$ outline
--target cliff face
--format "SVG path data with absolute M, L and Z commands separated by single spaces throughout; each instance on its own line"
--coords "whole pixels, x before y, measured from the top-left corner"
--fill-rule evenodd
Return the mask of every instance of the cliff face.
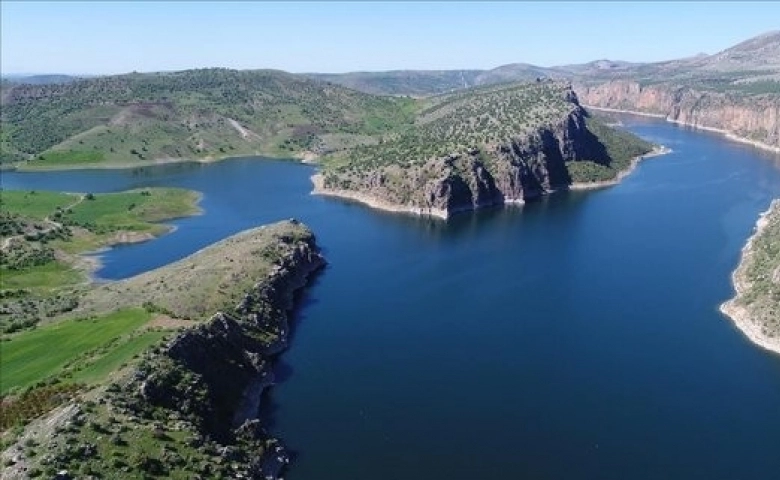
M 632 80 L 616 80 L 594 86 L 582 85 L 575 87 L 582 103 L 596 107 L 643 112 L 665 116 L 669 120 L 693 126 L 723 130 L 737 137 L 771 147 L 780 148 L 780 97 L 776 94 L 750 95 L 704 91 L 698 91 L 692 88 L 663 84 L 643 86 Z
M 202 434 L 238 450 L 247 458 L 245 474 L 250 478 L 276 478 L 288 460 L 285 450 L 265 430 L 258 420 L 260 397 L 264 388 L 274 382 L 271 367 L 274 356 L 286 347 L 289 334 L 288 313 L 292 307 L 295 292 L 306 284 L 311 274 L 326 264 L 314 241 L 314 236 L 292 242 L 267 277 L 258 282 L 233 311 L 217 313 L 204 324 L 179 334 L 163 348 L 146 359 L 139 368 L 129 389 L 137 400 L 135 408 L 143 412 L 156 411 L 185 418 Z

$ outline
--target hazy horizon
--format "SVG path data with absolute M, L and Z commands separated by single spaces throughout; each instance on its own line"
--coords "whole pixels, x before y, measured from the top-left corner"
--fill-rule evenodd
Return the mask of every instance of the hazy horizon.
M 780 3 L 681 3 L 581 2 L 569 3 L 313 3 L 107 2 L 55 3 L 2 1 L 1 68 L 3 76 L 53 74 L 76 75 L 105 75 L 138 72 L 176 71 L 195 68 L 276 69 L 296 73 L 337 73 L 363 71 L 489 69 L 512 63 L 526 63 L 544 67 L 583 63 L 603 59 L 634 62 L 653 62 L 693 56 L 701 53 L 712 54 L 753 37 L 777 29 L 776 18 L 780 18 Z

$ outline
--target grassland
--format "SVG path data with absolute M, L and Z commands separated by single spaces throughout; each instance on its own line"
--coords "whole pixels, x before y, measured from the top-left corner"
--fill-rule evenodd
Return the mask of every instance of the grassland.
M 119 311 L 100 317 L 74 319 L 46 325 L 30 331 L 22 332 L 0 343 L 0 355 L 3 360 L 0 366 L 0 395 L 5 395 L 15 389 L 22 389 L 43 381 L 61 373 L 65 366 L 95 349 L 132 332 L 150 320 L 150 313 L 141 309 L 129 309 Z M 95 371 L 80 372 L 81 378 L 99 379 L 101 370 L 99 360 Z M 137 353 L 131 350 L 124 352 L 123 357 Z M 130 346 L 143 347 L 136 340 Z
M 0 194 L 0 205 L 4 214 L 13 214 L 38 220 L 43 220 L 54 212 L 78 201 L 80 197 L 79 195 L 59 192 L 37 191 L 15 191 L 3 190 Z
M 97 194 L 79 194 L 39 191 L 1 191 L 0 200 L 0 244 L 3 254 L 0 260 L 0 330 L 10 332 L 34 325 L 43 319 L 50 319 L 75 308 L 87 282 L 88 272 L 87 265 L 78 254 L 101 247 L 123 242 L 141 241 L 163 233 L 169 229 L 161 221 L 197 213 L 198 193 L 186 190 L 150 188 L 117 193 Z

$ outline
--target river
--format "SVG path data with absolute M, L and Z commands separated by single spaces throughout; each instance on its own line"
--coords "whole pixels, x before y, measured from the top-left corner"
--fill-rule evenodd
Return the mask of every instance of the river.
M 3 174 L 3 188 L 104 192 L 144 186 L 177 186 L 202 191 L 205 214 L 175 221 L 175 232 L 148 243 L 115 248 L 103 254 L 102 279 L 120 279 L 171 262 L 228 235 L 264 223 L 295 216 L 313 228 L 330 264 L 301 298 L 292 344 L 277 366 L 280 382 L 268 395 L 267 424 L 295 452 L 289 480 L 506 479 L 771 479 L 780 474 L 780 358 L 753 346 L 716 307 L 732 295 L 730 275 L 759 215 L 780 192 L 780 159 L 709 133 L 696 132 L 657 120 L 625 116 L 625 127 L 645 138 L 672 148 L 671 154 L 647 160 L 619 185 L 599 191 L 560 193 L 522 207 L 499 208 L 456 216 L 448 222 L 380 212 L 352 203 L 310 195 L 312 167 L 289 162 L 236 159 L 210 165 L 190 164 L 121 171 L 83 171 Z

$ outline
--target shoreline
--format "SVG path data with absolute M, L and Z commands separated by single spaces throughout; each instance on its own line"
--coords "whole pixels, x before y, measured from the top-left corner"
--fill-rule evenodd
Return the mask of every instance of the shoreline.
M 522 205 L 526 203 L 524 199 L 506 199 L 501 203 L 494 203 L 461 208 L 449 211 L 442 209 L 416 207 L 394 204 L 365 193 L 347 190 L 324 189 L 322 173 L 317 173 L 310 178 L 313 184 L 312 195 L 322 195 L 357 202 L 373 209 L 394 213 L 405 213 L 420 216 L 427 216 L 447 220 L 454 214 L 470 211 L 475 211 L 481 208 L 493 206 Z M 648 153 L 635 157 L 631 161 L 629 167 L 620 171 L 614 179 L 596 182 L 588 182 L 576 183 L 555 188 L 541 195 L 553 194 L 562 191 L 582 191 L 600 189 L 610 187 L 618 184 L 635 170 L 641 161 L 650 158 L 667 154 L 673 152 L 670 148 L 663 146 L 658 146 Z
M 739 300 L 743 297 L 750 284 L 744 276 L 747 265 L 746 260 L 753 254 L 752 248 L 754 241 L 763 231 L 769 223 L 768 217 L 774 209 L 780 210 L 780 200 L 774 200 L 768 209 L 760 214 L 753 233 L 743 248 L 739 264 L 731 276 L 733 288 L 735 292 L 733 297 L 720 305 L 719 309 L 722 314 L 731 319 L 734 325 L 753 343 L 764 349 L 780 355 L 780 337 L 771 338 L 762 332 L 761 326 L 752 321 L 750 312 L 744 307 L 738 304 Z
M 697 130 L 702 130 L 720 134 L 724 136 L 728 140 L 752 146 L 755 148 L 774 153 L 780 154 L 780 146 L 775 146 L 743 137 L 737 135 L 729 130 L 670 119 L 668 115 L 647 113 L 633 110 L 616 109 L 589 105 L 583 105 L 586 109 L 590 109 L 607 112 L 628 114 L 663 119 L 670 123 L 691 128 Z
M 393 204 L 364 193 L 345 190 L 339 190 L 325 189 L 323 185 L 323 177 L 321 173 L 317 173 L 310 178 L 314 186 L 311 194 L 327 196 L 355 201 L 374 209 L 395 213 L 408 213 L 420 216 L 429 216 L 445 220 L 447 220 L 451 214 L 444 209 L 426 208 L 415 207 Z
M 102 255 L 117 246 L 143 243 L 154 240 L 174 232 L 178 229 L 178 225 L 172 225 L 165 222 L 202 215 L 206 212 L 199 206 L 204 197 L 202 192 L 192 190 L 195 194 L 192 211 L 156 222 L 150 222 L 163 228 L 156 232 L 119 231 L 105 244 L 96 249 L 72 254 L 72 266 L 82 271 L 86 277 L 86 285 L 98 285 L 112 282 L 115 280 L 103 279 L 96 276 L 96 272 L 103 267 Z
M 29 173 L 86 170 L 121 170 L 183 164 L 195 164 L 206 165 L 234 159 L 257 157 L 274 160 L 285 161 L 307 164 L 316 164 L 320 157 L 311 152 L 297 153 L 292 156 L 282 157 L 256 152 L 244 154 L 234 154 L 217 157 L 207 157 L 198 159 L 165 157 L 152 160 L 144 164 L 126 162 L 116 163 L 70 164 L 24 168 L 29 164 L 25 161 L 2 168 L 2 171 L 11 171 L 21 173 Z

